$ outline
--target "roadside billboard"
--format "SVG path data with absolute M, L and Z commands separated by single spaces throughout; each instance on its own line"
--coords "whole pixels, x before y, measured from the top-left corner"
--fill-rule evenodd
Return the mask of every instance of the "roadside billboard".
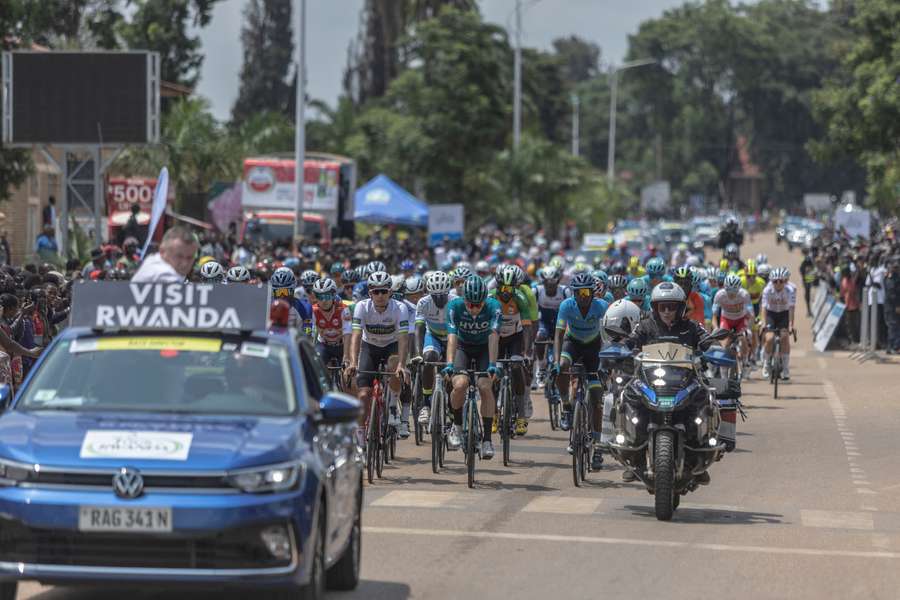
M 242 204 L 244 209 L 262 209 L 286 211 L 296 211 L 295 161 L 291 159 L 259 158 L 251 158 L 244 161 L 242 189 Z M 340 163 L 336 162 L 315 160 L 306 160 L 304 171 L 304 196 L 303 209 L 309 211 L 337 211 L 338 207 Z
M 430 204 L 428 208 L 428 229 L 429 245 L 435 246 L 445 239 L 454 240 L 462 239 L 464 230 L 464 206 L 460 204 Z

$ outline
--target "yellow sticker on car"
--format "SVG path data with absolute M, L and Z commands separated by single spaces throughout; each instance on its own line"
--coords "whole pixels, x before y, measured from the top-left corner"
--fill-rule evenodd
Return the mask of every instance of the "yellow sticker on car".
M 137 336 L 139 337 L 123 337 L 95 338 L 91 340 L 78 340 L 77 349 L 73 348 L 74 351 L 105 351 L 128 350 L 167 350 L 201 352 L 220 352 L 223 340 L 215 338 L 181 337 Z

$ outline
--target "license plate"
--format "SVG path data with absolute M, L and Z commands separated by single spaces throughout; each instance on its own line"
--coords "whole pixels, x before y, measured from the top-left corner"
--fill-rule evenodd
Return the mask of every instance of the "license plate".
M 152 533 L 172 531 L 172 513 L 171 508 L 121 507 L 80 506 L 78 530 L 92 532 L 145 532 Z

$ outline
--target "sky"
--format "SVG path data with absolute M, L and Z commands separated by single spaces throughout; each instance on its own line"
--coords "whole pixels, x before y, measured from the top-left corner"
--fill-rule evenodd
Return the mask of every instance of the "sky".
M 553 39 L 575 34 L 601 46 L 603 62 L 620 62 L 627 51 L 627 35 L 635 33 L 641 21 L 660 16 L 665 10 L 682 4 L 684 0 L 536 0 L 524 0 L 523 31 L 523 45 L 549 49 Z M 307 41 L 308 95 L 333 105 L 341 92 L 341 81 L 346 61 L 348 44 L 358 34 L 359 14 L 364 0 L 307 0 Z M 211 23 L 200 32 L 205 57 L 197 93 L 210 101 L 216 118 L 227 120 L 238 91 L 238 78 L 242 62 L 240 35 L 246 0 L 222 0 L 215 4 Z M 487 21 L 510 27 L 514 24 L 513 14 L 516 0 L 480 0 L 481 11 Z

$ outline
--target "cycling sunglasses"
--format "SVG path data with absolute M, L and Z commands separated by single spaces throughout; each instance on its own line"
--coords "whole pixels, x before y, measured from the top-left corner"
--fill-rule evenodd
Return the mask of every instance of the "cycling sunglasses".
M 374 289 L 369 291 L 370 294 L 375 295 L 386 295 L 390 293 L 390 290 L 384 289 Z
M 512 286 L 504 285 L 503 286 L 499 286 L 498 291 L 500 293 L 512 293 L 514 289 Z
M 786 283 L 786 280 L 782 279 L 774 279 L 771 281 L 775 284 L 779 284 L 779 283 L 783 284 Z
M 576 291 L 576 296 L 583 298 L 588 298 L 594 296 L 594 290 L 590 288 L 581 288 Z
M 323 294 L 315 294 L 316 299 L 321 302 L 325 302 L 334 300 L 334 296 L 335 297 L 333 293 L 325 293 Z
M 293 296 L 293 290 L 290 288 L 278 288 L 273 290 L 273 296 L 277 298 L 288 298 Z
M 484 302 L 472 303 L 474 302 L 466 302 L 466 307 L 471 310 L 480 309 L 484 304 Z
M 659 312 L 677 312 L 680 306 L 678 302 L 662 302 L 657 305 Z

